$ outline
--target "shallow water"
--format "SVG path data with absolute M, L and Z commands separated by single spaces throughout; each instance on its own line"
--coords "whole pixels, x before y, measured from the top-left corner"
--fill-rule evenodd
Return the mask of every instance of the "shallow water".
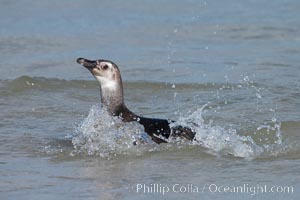
M 58 1 L 41 2 L 29 1 L 2 1 L 0 9 L 0 53 L 2 60 L 0 67 L 0 170 L 0 199 L 176 199 L 299 199 L 300 121 L 300 44 L 300 2 L 293 0 L 283 1 L 192 1 L 116 1 L 64 2 Z M 100 107 L 98 85 L 87 70 L 75 63 L 77 57 L 110 59 L 117 63 L 122 73 L 126 103 L 131 110 L 145 116 L 174 119 L 180 124 L 191 126 L 196 132 L 197 142 L 171 141 L 164 145 L 147 144 L 134 146 L 131 141 L 144 135 L 142 127 L 135 123 L 125 124 L 105 114 Z M 240 186 L 240 191 L 232 190 Z

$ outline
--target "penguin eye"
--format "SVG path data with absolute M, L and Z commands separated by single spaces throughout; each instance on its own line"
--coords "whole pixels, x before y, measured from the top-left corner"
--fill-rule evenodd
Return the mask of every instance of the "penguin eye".
M 103 65 L 102 68 L 103 70 L 107 70 L 108 69 L 108 65 Z

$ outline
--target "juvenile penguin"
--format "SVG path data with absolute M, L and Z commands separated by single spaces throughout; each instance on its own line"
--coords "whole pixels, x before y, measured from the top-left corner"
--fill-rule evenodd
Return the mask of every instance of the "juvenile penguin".
M 150 118 L 140 116 L 134 113 L 127 108 L 124 102 L 123 91 L 123 87 L 122 80 L 119 68 L 114 62 L 107 60 L 103 60 L 101 59 L 92 61 L 84 58 L 78 58 L 76 62 L 82 65 L 89 70 L 99 83 L 100 84 L 100 88 L 102 107 L 107 110 L 110 115 L 120 117 L 124 122 L 128 122 L 135 121 L 139 123 L 144 126 L 144 130 L 151 138 L 155 142 L 159 144 L 162 143 L 166 143 L 168 138 L 172 137 L 176 138 L 177 137 L 184 138 L 190 140 L 194 140 L 195 136 L 195 132 L 191 128 L 187 127 L 180 126 L 170 127 L 170 123 L 175 123 L 171 120 L 162 119 Z

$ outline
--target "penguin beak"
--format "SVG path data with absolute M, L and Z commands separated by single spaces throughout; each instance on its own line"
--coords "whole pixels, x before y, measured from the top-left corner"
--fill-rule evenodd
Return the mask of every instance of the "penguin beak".
M 79 58 L 76 60 L 78 64 L 80 64 L 90 70 L 91 70 L 96 67 L 97 64 L 96 61 L 92 61 L 84 58 Z

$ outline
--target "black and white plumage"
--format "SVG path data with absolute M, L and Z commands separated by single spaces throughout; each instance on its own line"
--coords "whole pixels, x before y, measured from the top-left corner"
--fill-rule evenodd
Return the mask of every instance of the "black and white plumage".
M 170 127 L 170 123 L 173 123 L 174 121 L 163 119 L 149 118 L 140 116 L 134 113 L 127 108 L 124 102 L 123 87 L 121 75 L 118 66 L 114 62 L 107 60 L 103 60 L 101 59 L 92 61 L 87 59 L 82 58 L 78 58 L 76 62 L 82 65 L 89 70 L 99 83 L 100 85 L 101 98 L 102 106 L 113 116 L 118 116 L 125 122 L 137 121 L 139 123 L 144 126 L 145 132 L 151 137 L 154 142 L 158 143 L 166 143 L 168 138 L 172 137 L 177 138 L 177 137 L 184 138 L 190 140 L 195 140 L 195 132 L 191 128 L 187 127 L 180 126 Z

